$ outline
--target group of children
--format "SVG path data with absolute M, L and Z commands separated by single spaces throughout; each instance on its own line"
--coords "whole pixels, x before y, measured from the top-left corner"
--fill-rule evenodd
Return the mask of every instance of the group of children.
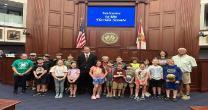
M 148 60 L 147 60 L 143 63 L 137 63 L 137 59 L 135 57 L 132 62 L 133 63 L 127 64 L 123 63 L 121 57 L 117 58 L 115 63 L 111 62 L 113 61 L 108 61 L 109 58 L 106 56 L 103 57 L 102 56 L 102 61 L 97 61 L 97 62 L 96 66 L 93 66 L 90 71 L 90 75 L 93 79 L 94 88 L 93 89 L 93 93 L 91 99 L 99 99 L 102 92 L 108 91 L 107 92 L 106 97 L 120 98 L 124 96 L 127 86 L 129 87 L 130 94 L 130 98 L 133 98 L 138 101 L 139 100 L 145 100 L 145 96 L 149 98 L 150 95 L 148 91 L 150 86 L 151 87 L 153 97 L 155 98 L 157 97 L 162 98 L 162 91 L 166 89 L 166 100 L 170 100 L 170 91 L 173 90 L 173 96 L 172 100 L 176 102 L 177 91 L 178 91 L 181 80 L 182 74 L 181 70 L 175 65 L 173 60 L 171 59 L 166 59 L 166 63 L 161 66 L 160 64 L 165 63 L 159 59 L 155 58 L 152 61 L 152 65 L 149 65 Z M 141 97 L 139 96 L 140 90 L 141 88 Z
M 128 64 L 124 63 L 121 57 L 117 57 L 115 62 L 111 61 L 108 56 L 103 56 L 101 60 L 97 60 L 96 65 L 91 67 L 89 74 L 93 80 L 92 84 L 94 85 L 93 92 L 91 98 L 93 100 L 101 98 L 101 93 L 106 93 L 106 97 L 110 98 L 111 97 L 117 99 L 125 96 L 128 88 L 129 90 L 130 98 L 134 98 L 136 100 L 145 100 L 145 97 L 149 97 L 151 92 L 153 98 L 163 98 L 162 93 L 165 93 L 166 95 L 165 99 L 168 100 L 173 99 L 171 100 L 176 101 L 177 92 L 180 88 L 182 73 L 180 69 L 174 63 L 173 59 L 160 59 L 154 58 L 152 61 L 152 65 L 149 65 L 150 63 L 148 59 L 141 63 L 138 63 L 137 58 L 133 58 L 132 62 Z M 74 61 L 72 56 L 70 55 L 68 60 L 63 61 L 62 59 L 56 59 L 56 65 L 50 68 L 50 70 L 45 69 L 44 62 L 44 58 L 38 58 L 37 63 L 33 70 L 33 74 L 34 74 L 37 87 L 37 94 L 41 94 L 47 91 L 46 79 L 47 73 L 51 73 L 55 83 L 55 89 L 56 93 L 55 98 L 62 98 L 65 88 L 65 81 L 70 84 L 69 89 L 69 97 L 76 97 L 77 89 L 77 81 L 80 75 L 80 71 L 77 66 L 76 62 Z M 173 91 L 173 95 L 169 95 L 171 90 Z M 172 98 L 169 97 L 172 96 Z

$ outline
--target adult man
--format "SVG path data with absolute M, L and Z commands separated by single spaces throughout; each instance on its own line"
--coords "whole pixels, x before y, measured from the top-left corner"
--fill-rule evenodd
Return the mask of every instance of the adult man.
M 12 65 L 12 68 L 14 72 L 14 94 L 17 94 L 18 90 L 18 86 L 21 86 L 22 88 L 22 93 L 25 93 L 26 89 L 26 77 L 28 73 L 32 70 L 33 66 L 33 62 L 30 60 L 28 60 L 28 58 L 27 54 L 23 53 L 20 58 L 20 59 L 15 60 Z
M 89 72 L 90 68 L 96 64 L 97 57 L 95 56 L 97 55 L 92 54 L 90 48 L 87 46 L 85 46 L 83 50 L 83 53 L 78 56 L 77 63 L 80 70 L 80 77 L 78 83 L 79 89 L 81 90 L 78 90 L 82 93 L 86 91 L 86 88 L 90 93 L 93 87 L 92 83 L 92 79 L 89 74 Z
M 192 68 L 197 66 L 196 60 L 192 57 L 188 55 L 187 54 L 187 50 L 184 48 L 179 48 L 178 51 L 178 55 L 173 56 L 173 58 L 172 58 L 177 66 L 181 69 L 182 73 L 182 82 L 183 86 L 182 84 L 180 92 L 181 93 L 183 94 L 182 90 L 184 84 L 185 86 L 185 93 L 182 97 L 182 99 L 187 100 L 191 99 L 190 98 L 190 91 L 191 77 L 190 73 L 192 72 Z

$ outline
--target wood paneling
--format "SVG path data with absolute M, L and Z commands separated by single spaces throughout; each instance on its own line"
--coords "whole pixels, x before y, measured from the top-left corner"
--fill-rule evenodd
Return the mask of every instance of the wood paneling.
M 160 15 L 158 14 L 154 14 L 156 15 L 150 15 L 149 18 L 148 22 L 149 20 L 148 25 L 149 23 L 148 27 L 151 28 L 159 28 L 160 26 Z
M 49 13 L 49 26 L 61 26 L 61 14 L 59 13 Z
M 75 5 L 73 0 L 64 0 L 64 12 L 67 12 L 74 13 L 75 9 Z
M 59 28 L 49 28 L 49 32 L 48 30 L 49 33 L 48 38 L 49 36 L 48 41 L 48 52 L 49 54 L 54 55 L 60 51 L 60 43 L 61 29 Z
M 177 25 L 176 24 L 176 17 L 175 13 L 166 13 L 168 14 L 164 13 L 163 16 L 163 27 L 169 27 Z
M 163 41 L 162 46 L 163 50 L 167 51 L 169 53 L 174 53 L 174 48 L 175 50 L 174 46 L 175 48 L 175 29 L 173 28 L 165 28 L 167 29 L 163 29 L 162 36 L 162 43 Z M 168 54 L 171 55 L 175 55 L 173 54 Z
M 176 10 L 176 6 L 177 0 L 162 0 L 163 6 L 162 4 L 163 8 L 163 11 L 175 11 Z
M 73 30 L 71 29 L 63 29 L 63 33 L 62 42 L 62 48 L 72 48 L 73 46 Z
M 49 3 L 50 9 L 50 10 L 55 11 L 61 11 L 62 2 L 61 4 L 62 0 L 50 0 L 50 5 Z
M 157 12 L 160 12 L 160 0 L 151 0 L 150 3 L 149 7 L 149 11 L 150 13 L 155 12 L 153 13 Z
M 74 15 L 64 15 L 63 19 L 64 23 L 63 25 L 66 27 L 69 27 L 74 28 Z
M 148 19 L 148 23 L 146 23 L 146 30 L 147 36 L 148 48 L 151 49 L 156 49 L 167 50 L 170 56 L 176 54 L 177 50 L 180 47 L 184 47 L 188 49 L 189 54 L 195 56 L 193 57 L 198 57 L 199 50 L 198 39 L 199 26 L 200 0 L 196 0 L 192 1 L 188 0 L 151 0 L 150 3 L 148 10 L 146 12 L 146 18 Z M 157 43 L 161 45 L 159 45 L 155 44 Z M 166 42 L 168 41 L 169 43 Z
M 148 37 L 149 35 L 148 41 L 148 45 L 149 43 L 148 48 L 154 50 L 159 50 L 160 48 L 160 44 L 161 46 L 160 41 L 160 30 L 156 29 L 154 30 L 149 30 Z

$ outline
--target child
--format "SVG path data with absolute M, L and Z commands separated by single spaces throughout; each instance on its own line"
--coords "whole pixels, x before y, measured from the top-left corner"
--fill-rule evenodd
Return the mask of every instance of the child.
M 132 63 L 130 63 L 130 64 L 134 71 L 137 69 L 139 69 L 140 65 L 138 62 L 138 61 L 137 57 L 133 57 L 132 59 Z
M 166 66 L 167 62 L 167 53 L 165 51 L 161 50 L 160 53 L 159 61 L 159 65 L 163 67 Z
M 74 58 L 70 53 L 69 56 L 68 55 L 67 60 L 64 61 L 64 63 L 67 67 L 69 70 L 71 67 L 72 62 L 74 62 Z
M 37 95 L 44 95 L 46 91 L 46 83 L 47 81 L 46 77 L 47 69 L 44 65 L 44 61 L 42 57 L 38 57 L 37 61 L 37 65 L 34 67 L 33 74 L 34 74 L 37 86 Z
M 102 56 L 102 67 L 104 67 L 104 68 L 108 65 L 109 57 L 107 56 Z
M 113 75 L 114 69 L 113 65 L 113 61 L 109 61 L 106 67 L 107 74 L 106 79 L 106 83 L 107 93 L 106 97 L 112 97 L 112 89 Z
M 145 96 L 148 97 L 149 97 L 152 95 L 148 92 L 149 88 L 149 83 L 150 75 L 147 82 L 147 83 Z M 143 63 L 145 64 L 145 69 L 149 69 L 148 68 L 150 64 L 150 63 L 149 59 L 145 59 Z
M 146 59 L 144 60 L 145 68 L 148 68 L 150 64 L 150 63 L 149 59 Z
M 126 77 L 125 79 L 127 83 L 124 84 L 124 88 L 126 88 L 128 86 L 129 86 L 130 92 L 130 98 L 133 98 L 133 93 L 134 83 L 135 69 L 134 71 L 133 67 L 131 67 L 130 63 L 128 66 L 127 64 Z M 124 94 L 125 91 L 121 91 L 124 92 L 121 94 Z M 124 90 L 126 89 L 122 89 Z
M 121 93 L 123 88 L 123 86 L 125 82 L 126 73 L 124 69 L 123 70 L 123 66 L 122 63 L 118 63 L 117 66 L 117 67 L 114 72 L 113 77 L 113 88 L 112 86 L 113 92 L 113 97 L 116 98 L 120 98 L 121 97 Z
M 152 65 L 148 67 L 148 69 L 150 73 L 150 83 L 152 87 L 153 95 L 154 98 L 159 97 L 157 98 L 162 98 L 161 95 L 161 89 L 163 82 L 163 71 L 162 67 L 158 65 L 159 61 L 158 63 L 158 59 L 153 59 L 152 64 Z M 157 95 L 155 94 L 157 93 Z M 157 89 L 157 92 L 156 91 Z
M 65 77 L 66 79 L 67 73 L 68 73 L 67 68 L 64 64 L 63 60 L 57 60 L 57 65 L 55 65 L 55 66 L 51 68 L 50 72 L 51 72 L 55 82 L 55 86 L 56 92 L 55 98 L 61 98 L 63 97 L 64 87 Z
M 109 57 L 107 56 L 102 56 L 102 67 L 105 68 L 107 67 L 105 66 L 107 66 L 109 61 Z M 106 95 L 107 90 L 106 85 L 107 84 L 103 84 L 103 86 L 101 92 L 101 94 L 103 89 L 103 95 Z
M 71 65 L 71 69 L 68 70 L 68 74 L 67 77 L 68 81 L 70 84 L 70 97 L 76 97 L 77 85 L 77 79 L 78 79 L 80 74 L 80 70 L 76 68 L 78 67 L 77 66 L 76 62 L 72 62 Z
M 147 83 L 148 82 L 149 74 L 148 70 L 145 68 L 145 64 L 143 62 L 140 66 L 140 69 L 137 69 L 135 75 L 135 82 L 136 86 L 135 91 L 135 98 L 138 102 L 139 99 L 141 100 L 145 100 L 145 96 Z M 138 97 L 140 87 L 142 87 L 142 94 L 141 98 L 139 98 L 139 96 Z
M 105 77 L 107 74 L 107 73 L 104 68 L 101 67 L 102 65 L 101 61 L 97 61 L 96 64 L 96 66 L 92 66 L 90 69 L 90 72 L 89 73 L 93 80 L 93 86 L 94 84 L 93 93 L 91 97 L 92 100 L 98 99 L 100 98 L 101 88 L 102 90 L 102 85 L 105 81 Z
M 173 93 L 173 99 L 172 99 L 174 102 L 178 100 L 176 99 L 177 93 L 177 91 L 179 87 L 179 84 L 182 78 L 182 73 L 180 69 L 180 68 L 175 65 L 174 66 L 174 62 L 173 59 L 168 59 L 167 61 L 168 65 L 164 67 L 164 80 L 166 81 L 165 85 L 166 89 L 166 100 L 169 100 L 170 98 L 170 92 L 172 89 Z
M 123 61 L 123 60 L 119 55 L 116 59 L 116 64 L 115 62 L 114 67 L 117 68 L 119 62 L 120 63 L 122 64 L 122 69 L 126 69 L 126 65 Z

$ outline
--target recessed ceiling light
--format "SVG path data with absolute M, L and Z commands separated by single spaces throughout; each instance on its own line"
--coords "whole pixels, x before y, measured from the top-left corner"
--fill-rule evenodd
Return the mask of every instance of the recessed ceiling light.
M 9 4 L 4 4 L 6 6 Z

